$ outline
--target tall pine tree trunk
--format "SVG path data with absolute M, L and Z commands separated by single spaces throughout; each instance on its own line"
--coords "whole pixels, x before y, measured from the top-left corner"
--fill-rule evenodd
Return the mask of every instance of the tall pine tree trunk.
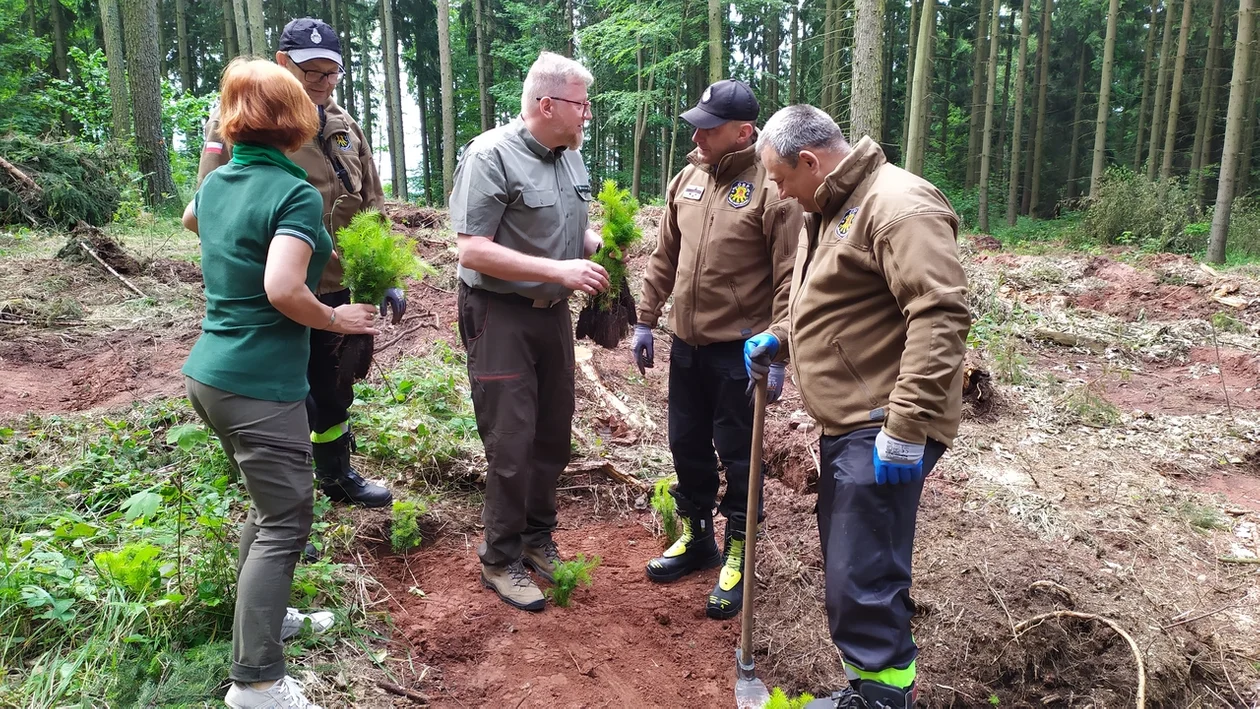
M 422 157 L 421 162 L 424 202 L 428 207 L 433 205 L 432 185 L 430 169 L 430 150 L 428 142 L 429 130 L 429 123 L 427 115 L 428 109 L 425 86 L 425 82 L 417 79 L 417 84 L 420 130 L 421 134 L 421 151 Z
M 913 91 L 910 104 L 910 121 L 907 142 L 907 148 L 905 169 L 916 174 L 922 174 L 926 145 L 927 122 L 933 64 L 932 47 L 932 37 L 935 28 L 936 0 L 923 0 L 922 5 L 915 59 Z
M 265 28 L 265 19 L 262 0 L 243 0 L 247 5 L 247 9 L 249 16 L 249 28 L 251 39 L 251 50 L 253 54 L 262 58 L 266 58 L 267 48 Z
M 1235 176 L 1236 180 L 1236 194 L 1245 194 L 1249 187 L 1255 137 L 1255 129 L 1257 121 L 1257 108 L 1260 104 L 1260 51 L 1252 51 L 1251 56 L 1251 64 L 1248 76 L 1249 84 L 1250 98 L 1247 102 L 1246 120 L 1244 126 L 1239 167 Z M 1235 42 L 1239 41 L 1236 36 Z
M 1143 65 L 1143 75 L 1140 111 L 1134 152 L 1133 171 L 1138 172 L 1141 168 L 1144 139 L 1149 103 L 1149 92 L 1152 68 L 1156 27 L 1158 0 L 1151 0 L 1151 12 Z
M 1105 154 L 1107 126 L 1114 57 L 1115 39 L 1117 30 L 1118 8 L 1119 0 L 1110 0 L 1100 84 L 1098 95 L 1098 108 L 1096 122 L 1089 196 L 1092 201 L 1097 198 L 1105 166 Z
M 257 56 L 252 45 L 252 37 L 249 27 L 249 16 L 247 8 L 247 0 L 232 0 L 235 25 L 238 40 L 239 54 L 252 57 Z
M 331 0 L 328 21 L 337 33 L 342 50 L 343 65 L 351 65 L 347 55 L 348 46 L 342 36 L 340 18 L 340 8 L 342 4 L 339 0 Z M 335 100 L 338 105 L 346 107 L 346 91 L 353 86 L 353 81 L 340 81 L 335 88 Z
M 352 0 L 340 0 L 335 3 L 334 20 L 342 49 L 343 60 L 347 67 L 354 67 L 354 60 L 352 23 L 350 18 L 348 6 Z M 349 113 L 358 120 L 360 114 L 357 107 L 355 84 L 352 73 L 343 83 L 344 106 Z
M 1208 48 L 1205 57 L 1203 75 L 1200 88 L 1195 136 L 1191 158 L 1191 189 L 1196 203 L 1201 209 L 1203 202 L 1204 172 L 1207 166 L 1204 147 L 1210 140 L 1211 123 L 1214 119 L 1214 92 L 1223 22 L 1223 0 L 1215 0 Z
M 837 7 L 839 0 L 826 0 L 825 13 L 822 24 L 823 32 L 823 47 L 820 106 L 824 111 L 831 112 L 839 78 L 835 61 L 837 57 L 836 47 L 837 41 L 836 23 Z
M 489 131 L 495 123 L 491 106 L 489 71 L 489 47 L 490 43 L 487 35 L 485 15 L 487 11 L 484 0 L 472 0 L 475 27 L 478 85 L 480 104 L 481 132 Z
M 392 173 L 392 185 L 393 197 L 404 201 L 408 200 L 408 190 L 401 102 L 401 87 L 394 17 L 393 0 L 381 0 L 382 33 L 384 42 L 384 59 L 386 80 L 386 94 L 389 128 L 388 140 Z
M 637 93 L 640 98 L 637 110 L 633 138 L 633 157 L 631 194 L 637 200 L 640 194 L 642 162 L 642 145 L 646 123 L 646 106 L 641 97 L 644 91 L 644 49 L 640 40 L 636 55 L 636 70 Z
M 371 51 L 371 39 L 372 25 L 371 21 L 363 20 L 360 26 L 360 46 L 361 94 L 364 106 L 362 126 L 369 146 L 375 146 L 373 135 L 375 125 L 375 108 L 373 100 L 373 89 L 371 79 L 372 56 Z
M 722 0 L 708 0 L 708 55 L 709 59 L 708 80 L 711 85 L 724 78 L 725 72 L 723 53 L 723 25 L 722 21 L 725 5 Z
M 438 0 L 438 35 L 441 85 L 443 178 L 444 204 L 448 204 L 453 182 L 455 166 L 455 126 L 450 26 L 450 0 Z
M 1176 0 L 1167 0 L 1163 36 L 1161 43 L 1155 100 L 1151 110 L 1151 129 L 1149 141 L 1147 164 L 1147 180 L 1154 180 L 1159 170 L 1159 149 L 1162 143 L 1167 101 L 1168 75 L 1172 65 L 1171 58 L 1172 46 L 1171 42 Z
M 776 7 L 771 9 L 766 25 L 765 36 L 765 43 L 767 55 L 766 62 L 766 82 L 765 91 L 767 99 L 767 113 L 771 114 L 780 107 L 780 59 L 782 40 L 782 32 L 781 11 Z
M 789 90 L 788 104 L 796 104 L 799 99 L 799 69 L 798 65 L 799 47 L 799 8 L 794 4 L 791 11 L 792 16 L 791 27 L 791 43 Z
M 1042 27 L 1038 43 L 1039 65 L 1039 89 L 1036 124 L 1032 163 L 1031 161 L 1032 176 L 1029 201 L 1029 214 L 1037 217 L 1040 198 L 1041 173 L 1043 154 L 1043 146 L 1046 129 L 1047 115 L 1047 97 L 1051 43 L 1053 0 L 1044 0 Z
M 1253 0 L 1240 0 L 1240 5 L 1226 126 L 1225 140 L 1216 201 L 1208 251 L 1208 261 L 1219 264 L 1224 262 L 1233 201 L 1235 194 L 1235 180 L 1240 167 L 1238 158 L 1243 131 L 1242 123 L 1247 112 L 1246 102 L 1250 94 L 1247 84 L 1251 61 L 1250 54 L 1253 35 Z
M 988 48 L 989 52 L 987 64 L 984 121 L 981 140 L 982 144 L 979 174 L 979 227 L 982 232 L 989 232 L 989 191 L 996 85 L 999 36 L 1000 19 L 999 14 L 1000 4 L 999 0 L 992 0 L 991 5 L 991 25 L 994 29 Z
M 234 5 L 233 0 L 222 0 L 222 8 L 224 27 L 224 50 L 226 54 L 225 60 L 229 60 L 239 55 L 240 51 L 236 26 Z
M 566 28 L 565 56 L 569 58 L 573 58 L 575 51 L 575 39 L 576 33 L 574 0 L 565 0 Z
M 1191 27 L 1191 0 L 1184 0 L 1181 28 L 1179 34 L 1177 55 L 1170 96 L 1170 102 L 1165 129 L 1161 171 L 1159 176 L 1166 181 L 1171 176 L 1179 114 L 1182 84 L 1189 36 Z
M 986 59 L 989 53 L 986 46 L 988 14 L 988 4 L 993 4 L 988 0 L 980 0 L 978 12 L 976 39 L 973 48 L 972 84 L 971 101 L 969 108 L 969 129 L 967 159 L 965 177 L 965 186 L 968 190 L 975 185 L 976 173 L 980 157 L 980 142 L 982 125 L 985 120 L 984 116 L 989 113 L 989 102 L 981 104 L 983 96 L 982 91 L 987 73 Z
M 1076 90 L 1076 97 L 1073 118 L 1069 164 L 1067 180 L 1067 198 L 1072 201 L 1079 195 L 1078 179 L 1080 134 L 1082 130 L 1083 98 L 1084 94 L 1086 73 L 1089 62 L 1089 51 L 1087 47 L 1081 53 Z
M 1024 97 L 1027 75 L 1027 46 L 1030 29 L 1030 0 L 1024 0 L 1021 13 L 1021 27 L 1017 55 L 1017 75 L 1015 81 L 1014 121 L 1011 137 L 1011 149 L 1006 221 L 1011 227 L 1017 223 L 1018 202 L 1020 179 L 1020 167 L 1024 104 Z
M 885 7 L 885 0 L 856 0 L 856 22 L 854 34 L 852 95 L 850 104 L 851 136 L 855 140 L 866 134 L 878 143 L 882 140 L 883 82 L 883 18 Z
M 191 65 L 189 41 L 187 29 L 187 23 L 186 0 L 175 0 L 176 19 L 179 63 L 180 67 L 181 87 L 184 91 L 196 91 Z
M 49 0 L 51 27 L 54 43 L 53 63 L 55 75 L 58 79 L 67 80 L 68 74 L 67 25 L 64 15 L 65 10 L 59 0 Z
M 136 155 L 139 168 L 143 176 L 145 202 L 153 207 L 161 207 L 178 196 L 172 177 L 167 144 L 164 139 L 162 125 L 162 103 L 159 71 L 157 33 L 157 0 L 121 0 L 129 90 L 132 101 Z
M 1010 39 L 1005 42 L 1005 53 L 1001 63 L 1003 70 L 1003 95 L 1000 114 L 1001 125 L 999 131 L 999 136 L 994 150 L 995 154 L 994 159 L 999 167 L 1005 169 L 1005 149 L 1009 127 L 1010 89 L 1015 40 L 1015 13 L 1011 12 L 1007 31 L 1005 35 L 995 31 L 995 36 L 1000 40 L 1004 36 Z
M 903 162 L 907 164 L 910 148 L 910 126 L 912 119 L 913 86 L 916 69 L 916 57 L 922 0 L 910 0 L 910 20 L 908 30 L 909 35 L 907 49 L 907 73 L 905 81 L 905 92 L 903 104 L 903 116 L 901 137 L 902 145 Z
M 128 89 L 126 81 L 125 60 L 122 28 L 118 5 L 118 0 L 100 0 L 100 8 L 109 79 L 112 122 L 112 140 L 121 143 L 130 136 L 130 121 Z

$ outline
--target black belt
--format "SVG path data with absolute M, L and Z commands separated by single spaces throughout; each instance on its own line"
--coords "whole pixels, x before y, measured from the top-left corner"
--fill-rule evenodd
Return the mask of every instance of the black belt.
M 475 288 L 464 284 L 471 291 L 476 291 L 496 299 L 519 305 L 524 305 L 528 307 L 540 309 L 548 309 L 567 301 L 567 297 L 552 299 L 534 299 L 515 293 L 502 293 L 479 288 Z

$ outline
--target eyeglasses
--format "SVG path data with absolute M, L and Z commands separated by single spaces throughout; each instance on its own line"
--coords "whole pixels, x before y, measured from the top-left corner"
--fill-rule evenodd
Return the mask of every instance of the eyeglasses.
M 332 83 L 336 84 L 341 80 L 345 72 L 339 69 L 329 72 L 322 72 L 310 70 L 304 70 L 304 77 L 306 82 L 312 84 L 322 83 L 331 77 Z
M 579 106 L 585 111 L 591 111 L 592 107 L 591 101 L 576 101 L 554 96 L 545 96 L 543 97 L 536 97 L 535 101 L 540 101 L 544 98 L 561 101 Z

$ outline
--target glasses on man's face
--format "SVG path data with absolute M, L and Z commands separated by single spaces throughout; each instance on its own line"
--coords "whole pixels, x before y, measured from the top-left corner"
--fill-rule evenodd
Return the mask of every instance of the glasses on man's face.
M 576 101 L 560 97 L 550 96 L 545 96 L 543 97 L 537 97 L 535 101 L 540 101 L 544 98 L 549 98 L 554 101 L 560 101 L 572 104 L 581 107 L 584 113 L 592 111 L 592 104 L 590 100 L 584 101 Z
M 315 84 L 322 83 L 331 79 L 331 83 L 336 84 L 343 78 L 344 72 L 340 69 L 329 72 L 322 72 L 310 70 L 303 70 L 305 81 L 310 84 Z

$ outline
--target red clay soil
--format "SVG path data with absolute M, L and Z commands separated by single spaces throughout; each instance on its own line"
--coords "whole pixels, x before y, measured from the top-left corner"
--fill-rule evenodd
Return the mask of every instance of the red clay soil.
M 1249 410 L 1260 409 L 1260 356 L 1250 352 L 1221 348 L 1218 368 L 1217 350 L 1212 347 L 1195 347 L 1190 349 L 1188 362 L 1156 362 L 1143 365 L 1144 372 L 1133 374 L 1126 380 L 1114 375 L 1105 380 L 1105 396 L 1109 401 L 1127 411 L 1139 410 L 1166 415 L 1188 415 L 1227 411 L 1230 407 Z M 1101 371 L 1101 364 L 1094 370 Z
M 557 540 L 565 557 L 602 555 L 603 563 L 594 573 L 594 587 L 575 591 L 569 609 L 550 606 L 542 613 L 527 613 L 509 607 L 479 583 L 479 562 L 474 549 L 478 535 L 449 535 L 404 557 L 388 556 L 372 562 L 371 574 L 382 582 L 395 627 L 396 651 L 434 668 L 415 688 L 429 695 L 433 707 L 584 707 L 723 706 L 733 702 L 734 652 L 739 636 L 738 620 L 718 621 L 704 617 L 704 601 L 716 578 L 716 569 L 666 586 L 649 583 L 643 570 L 647 561 L 661 552 L 661 541 L 646 530 L 647 513 L 625 512 L 602 518 L 591 515 L 589 502 L 563 505 Z M 424 591 L 424 599 L 408 591 L 415 586 Z
M 1226 308 L 1211 300 L 1209 291 L 1192 284 L 1173 285 L 1160 283 L 1156 273 L 1113 261 L 1104 257 L 1096 257 L 1083 274 L 1107 281 L 1106 286 L 1092 290 L 1075 297 L 1073 302 L 1076 307 L 1105 313 L 1127 320 L 1134 320 L 1143 317 L 1155 319 L 1177 319 L 1191 317 L 1205 318 Z

